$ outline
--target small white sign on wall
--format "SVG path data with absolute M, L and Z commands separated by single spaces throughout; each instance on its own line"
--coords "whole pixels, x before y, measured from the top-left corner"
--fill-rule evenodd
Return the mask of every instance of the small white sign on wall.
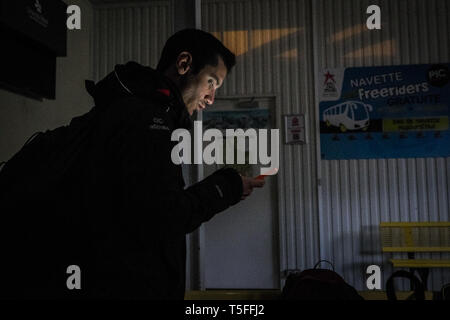
M 305 118 L 305 114 L 293 114 L 284 116 L 285 134 L 285 144 L 305 144 L 306 142 Z

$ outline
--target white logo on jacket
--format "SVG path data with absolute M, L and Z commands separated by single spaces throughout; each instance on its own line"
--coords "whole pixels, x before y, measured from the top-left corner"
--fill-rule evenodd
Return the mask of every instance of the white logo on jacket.
M 150 125 L 150 129 L 155 130 L 164 130 L 168 131 L 170 130 L 168 126 L 166 126 L 164 120 L 162 118 L 154 117 L 153 120 L 154 124 Z

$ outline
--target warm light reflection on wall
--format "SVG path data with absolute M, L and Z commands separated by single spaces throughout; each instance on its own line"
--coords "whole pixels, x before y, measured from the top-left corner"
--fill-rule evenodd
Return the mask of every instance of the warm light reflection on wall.
M 371 45 L 349 52 L 344 55 L 344 58 L 359 59 L 370 57 L 390 57 L 395 56 L 396 50 L 395 41 L 391 40 L 385 40 L 383 42 Z
M 280 40 L 284 37 L 294 34 L 299 34 L 304 28 L 279 28 L 277 29 L 269 29 L 247 30 L 241 30 L 218 32 L 212 32 L 212 34 L 222 41 L 225 45 L 228 48 L 238 56 L 245 54 L 250 50 L 260 48 L 271 42 Z M 285 52 L 281 53 L 278 57 L 289 58 L 296 58 L 298 52 L 296 48 L 292 49 L 290 48 Z
M 330 36 L 329 40 L 331 41 L 329 42 L 336 42 L 343 41 L 347 39 L 352 38 L 368 30 L 365 24 L 359 24 L 361 25 L 356 25 L 345 29 L 341 31 L 337 32 Z
M 252 50 L 261 48 L 271 42 L 280 41 L 284 38 L 293 35 L 299 36 L 300 32 L 302 32 L 304 28 L 279 28 L 275 29 L 239 30 L 216 32 L 211 33 L 222 41 L 231 51 L 235 53 L 237 57 L 241 56 Z M 354 49 L 353 47 L 343 57 L 347 59 L 360 59 L 370 57 L 391 57 L 396 55 L 397 50 L 395 40 L 386 40 L 382 42 Z M 328 37 L 329 41 L 336 44 L 353 38 L 360 37 L 363 32 L 367 31 L 365 24 L 359 24 L 335 33 Z M 298 58 L 299 54 L 298 49 L 290 47 L 285 51 L 279 54 L 274 58 L 291 59 Z
M 361 59 L 369 57 L 390 57 L 395 56 L 397 51 L 396 44 L 395 40 L 385 40 L 385 41 L 378 43 L 360 47 L 350 51 L 344 54 L 344 59 Z M 345 29 L 341 31 L 335 33 L 328 37 L 329 41 L 330 42 L 335 44 L 341 42 L 341 44 L 345 41 L 359 38 L 363 44 L 362 36 L 363 32 L 367 32 L 367 28 L 365 24 L 360 24 Z

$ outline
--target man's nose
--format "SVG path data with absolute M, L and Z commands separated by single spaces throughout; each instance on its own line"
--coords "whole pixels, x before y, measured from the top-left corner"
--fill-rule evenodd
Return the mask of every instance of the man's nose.
M 214 101 L 215 95 L 215 89 L 212 89 L 209 93 L 205 98 L 205 102 L 209 105 L 212 105 Z

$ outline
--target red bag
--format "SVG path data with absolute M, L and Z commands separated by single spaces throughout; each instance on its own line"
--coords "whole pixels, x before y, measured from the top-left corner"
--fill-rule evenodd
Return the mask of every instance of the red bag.
M 344 279 L 337 273 L 333 270 L 325 269 L 319 269 L 318 267 L 322 261 L 328 262 L 333 266 L 331 263 L 325 260 L 321 260 L 315 265 L 313 269 L 308 269 L 301 272 L 296 272 L 289 274 L 282 292 L 281 298 L 285 300 L 364 300 L 352 286 L 346 283 Z

